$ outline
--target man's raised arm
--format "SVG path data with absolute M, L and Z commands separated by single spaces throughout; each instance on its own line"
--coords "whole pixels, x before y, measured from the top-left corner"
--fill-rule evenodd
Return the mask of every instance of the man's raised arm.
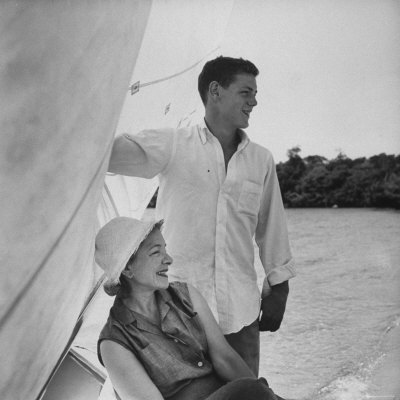
M 109 164 L 108 171 L 114 173 L 124 175 L 148 178 L 152 178 L 164 170 L 167 166 L 172 156 L 173 143 L 174 139 L 174 131 L 171 129 L 164 129 L 160 130 L 145 130 L 140 132 L 136 135 L 124 134 L 116 137 L 114 141 Z

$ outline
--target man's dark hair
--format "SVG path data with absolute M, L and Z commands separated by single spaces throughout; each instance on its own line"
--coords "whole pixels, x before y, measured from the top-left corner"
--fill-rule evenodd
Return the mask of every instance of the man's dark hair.
M 207 62 L 204 66 L 198 78 L 198 90 L 203 103 L 205 105 L 207 101 L 207 94 L 210 82 L 217 81 L 222 87 L 226 88 L 234 81 L 237 74 L 247 73 L 256 77 L 258 75 L 259 71 L 255 65 L 251 62 L 242 58 L 235 58 L 220 56 Z

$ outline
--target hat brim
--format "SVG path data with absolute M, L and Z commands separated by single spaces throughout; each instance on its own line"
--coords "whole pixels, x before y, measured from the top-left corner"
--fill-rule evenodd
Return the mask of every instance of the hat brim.
M 164 221 L 162 218 L 161 220 L 149 221 L 143 222 L 147 225 L 143 231 L 143 234 L 139 241 L 127 252 L 120 266 L 120 270 L 117 278 L 113 279 L 107 279 L 103 284 L 103 286 L 112 289 L 112 287 L 120 285 L 120 276 L 122 272 L 125 268 L 130 258 L 136 253 L 140 246 L 146 239 L 158 224 L 160 228 Z

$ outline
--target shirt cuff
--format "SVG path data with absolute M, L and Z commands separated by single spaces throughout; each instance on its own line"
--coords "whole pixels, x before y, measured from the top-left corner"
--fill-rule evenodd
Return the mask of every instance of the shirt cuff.
M 292 278 L 296 276 L 295 264 L 293 259 L 284 265 L 275 268 L 268 273 L 264 280 L 261 297 L 263 298 L 267 296 L 271 291 L 271 286 L 279 284 Z

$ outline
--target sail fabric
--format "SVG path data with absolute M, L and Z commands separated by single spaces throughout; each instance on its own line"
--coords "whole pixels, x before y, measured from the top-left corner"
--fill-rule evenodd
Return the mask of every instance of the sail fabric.
M 39 0 L 34 2 L 3 2 L 0 6 L 0 83 L 2 94 L 0 108 L 1 139 L 0 154 L 0 273 L 0 398 L 16 400 L 39 397 L 60 357 L 72 341 L 80 324 L 85 325 L 86 315 L 79 317 L 101 275 L 93 260 L 94 238 L 99 227 L 116 215 L 141 216 L 158 184 L 156 179 L 148 181 L 106 174 L 114 134 L 138 131 L 146 127 L 182 126 L 197 122 L 204 110 L 197 92 L 197 77 L 203 62 L 220 54 L 218 47 L 232 8 L 232 0 L 222 0 L 210 6 L 208 0 L 197 0 L 192 2 L 156 0 L 152 2 L 139 0 L 60 2 Z M 138 89 L 132 96 L 131 84 Z
M 106 176 L 101 198 L 97 211 L 98 222 L 100 227 L 116 216 L 125 216 L 140 219 L 148 205 L 158 186 L 158 178 L 149 180 L 133 177 L 126 177 L 108 173 Z
M 93 266 L 93 244 L 97 221 L 96 209 L 100 199 L 113 138 L 129 81 L 141 44 L 151 6 L 151 1 L 121 0 L 117 2 L 105 2 L 101 0 L 71 2 L 41 1 L 3 2 L 0 6 L 0 84 L 2 94 L 0 108 L 1 140 L 0 153 L 0 205 L 1 221 L 0 244 L 0 399 L 36 399 L 70 339 L 80 312 L 95 281 Z
M 208 60 L 223 53 L 219 45 L 223 39 L 226 26 L 229 20 L 233 4 L 233 0 L 223 0 L 213 3 L 211 8 L 208 0 L 200 0 L 191 2 L 175 1 L 154 1 L 151 10 L 140 52 L 129 84 L 134 88 L 133 93 L 127 88 L 126 97 L 116 132 L 116 136 L 123 133 L 135 133 L 147 128 L 178 127 L 187 126 L 199 122 L 205 113 L 197 88 L 197 79 L 203 65 Z M 116 215 L 140 218 L 158 185 L 157 177 L 151 180 L 107 174 L 98 211 L 99 224 L 102 225 Z M 103 368 L 96 358 L 96 344 L 99 333 L 106 320 L 112 300 L 100 290 L 87 310 L 82 326 L 73 344 L 73 349 L 87 359 L 99 369 Z M 114 398 L 112 392 L 107 390 L 106 384 L 103 396 Z

